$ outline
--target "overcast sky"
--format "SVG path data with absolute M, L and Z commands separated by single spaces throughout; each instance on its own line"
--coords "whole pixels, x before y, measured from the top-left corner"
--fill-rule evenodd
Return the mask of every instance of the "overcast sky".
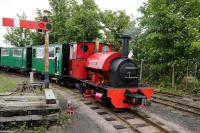
M 22 14 L 22 12 L 25 12 L 28 20 L 34 20 L 35 16 L 36 8 L 42 9 L 50 9 L 50 7 L 48 3 L 48 0 L 1 0 L 0 3 L 0 44 L 1 47 L 3 43 L 4 44 L 3 40 L 3 36 L 6 32 L 6 28 L 2 26 L 2 22 L 1 21 L 2 17 L 4 17 L 15 18 L 17 13 Z M 118 10 L 124 10 L 128 13 L 126 14 L 133 15 L 135 19 L 137 17 L 140 15 L 138 11 L 136 10 L 143 4 L 141 3 L 148 1 L 146 0 L 95 0 L 100 9 L 105 10 L 105 9 Z

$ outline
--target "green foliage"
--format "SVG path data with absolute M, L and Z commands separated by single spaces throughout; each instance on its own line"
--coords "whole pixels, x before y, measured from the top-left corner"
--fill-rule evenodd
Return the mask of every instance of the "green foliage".
M 187 61 L 194 58 L 199 60 L 199 56 L 200 26 L 200 21 L 199 17 L 200 11 L 199 7 L 200 5 L 200 0 L 183 0 L 179 1 L 167 0 L 149 0 L 148 3 L 144 4 L 140 9 L 143 16 L 140 19 L 140 27 L 142 28 L 140 36 L 137 39 L 136 46 L 133 47 L 136 52 L 135 57 L 139 62 L 142 58 L 148 66 L 145 70 L 151 72 L 147 77 L 153 81 L 156 79 L 161 79 L 164 77 L 171 77 L 172 73 L 172 66 L 175 65 L 175 76 L 177 83 L 186 75 Z
M 96 5 L 94 0 L 83 0 L 83 3 L 79 5 L 74 6 L 73 13 L 72 11 L 72 16 L 65 24 L 67 30 L 68 36 L 68 42 L 73 41 L 92 41 L 96 39 L 99 35 L 99 18 L 98 9 Z
M 65 25 L 66 21 L 68 21 L 71 16 L 73 8 L 77 4 L 76 0 L 49 0 L 49 3 L 51 7 L 51 14 L 50 18 L 52 22 L 52 27 L 53 27 L 52 31 L 50 35 L 50 42 L 54 43 L 59 42 L 66 42 L 68 33 L 67 34 L 67 29 Z
M 32 41 L 33 42 L 32 45 L 43 45 L 45 43 L 44 40 L 44 31 L 39 31 L 35 30 L 37 31 L 33 31 L 31 35 Z M 37 8 L 36 10 L 36 14 L 35 21 L 42 21 L 43 16 L 42 12 L 43 11 Z
M 60 111 L 58 120 L 58 124 L 61 126 L 64 126 L 67 122 L 71 122 L 71 116 L 65 112 L 64 111 Z
M 116 50 L 119 50 L 121 43 L 121 35 L 125 32 L 129 25 L 130 21 L 131 18 L 125 13 L 126 12 L 122 10 L 114 11 L 110 10 L 100 11 L 101 22 L 105 25 L 104 27 L 104 31 L 107 38 L 106 37 L 108 43 L 110 43 L 114 46 Z
M 51 42 L 61 42 L 61 43 L 65 42 L 88 41 L 92 41 L 98 37 L 99 35 L 98 30 L 99 32 L 98 24 L 99 20 L 98 9 L 94 1 L 95 0 L 83 0 L 83 4 L 78 4 L 77 0 L 49 0 L 51 8 L 52 8 L 52 13 L 51 17 L 53 29 L 50 38 L 51 36 Z
M 48 128 L 49 124 L 48 120 L 47 122 L 40 125 L 41 126 L 36 126 L 32 127 L 35 132 L 38 133 L 44 133 Z
M 50 36 L 51 40 L 51 42 L 68 42 L 89 41 L 93 41 L 97 39 L 95 38 L 103 39 L 99 32 L 102 27 L 104 31 L 105 29 L 105 33 L 108 39 L 107 42 L 114 44 L 117 48 L 118 49 L 121 42 L 120 37 L 124 30 L 126 28 L 130 21 L 130 16 L 126 15 L 125 11 L 117 11 L 115 12 L 110 10 L 104 11 L 100 11 L 94 0 L 82 0 L 82 4 L 78 4 L 77 0 L 49 0 L 51 8 L 52 15 L 50 16 L 52 21 L 53 30 Z M 106 26 L 104 27 L 100 26 L 102 22 Z

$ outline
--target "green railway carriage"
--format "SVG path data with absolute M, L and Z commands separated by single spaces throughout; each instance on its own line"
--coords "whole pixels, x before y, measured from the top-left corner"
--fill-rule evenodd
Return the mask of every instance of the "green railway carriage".
M 0 59 L 2 68 L 3 67 L 11 68 L 15 69 L 30 70 L 31 66 L 31 48 L 19 47 L 15 47 L 11 48 L 1 48 L 1 57 Z
M 69 68 L 69 48 L 70 46 L 66 44 L 53 44 L 49 46 L 49 74 L 52 75 L 62 76 L 63 75 L 68 75 L 69 71 L 68 72 Z M 45 65 L 44 56 L 44 45 L 39 45 L 41 46 L 33 46 L 32 49 L 32 70 L 37 72 L 44 73 L 44 63 Z

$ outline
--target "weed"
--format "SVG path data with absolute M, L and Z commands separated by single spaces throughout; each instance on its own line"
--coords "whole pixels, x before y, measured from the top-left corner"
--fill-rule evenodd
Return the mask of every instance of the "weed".
M 71 121 L 71 116 L 65 112 L 64 111 L 60 111 L 58 121 L 58 125 L 62 126 L 63 127 L 66 123 L 70 123 Z

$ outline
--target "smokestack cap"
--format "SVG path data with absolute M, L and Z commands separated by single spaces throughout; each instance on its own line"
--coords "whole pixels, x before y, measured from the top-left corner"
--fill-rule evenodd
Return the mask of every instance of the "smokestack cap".
M 131 38 L 130 34 L 123 34 L 122 37 L 123 39 L 127 38 L 125 39 L 131 39 L 132 37 Z

